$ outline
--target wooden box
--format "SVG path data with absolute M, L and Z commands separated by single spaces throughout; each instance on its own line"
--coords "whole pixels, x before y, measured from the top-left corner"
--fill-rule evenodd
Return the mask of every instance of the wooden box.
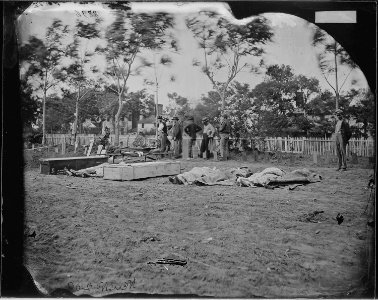
M 165 161 L 163 162 L 150 162 L 116 165 L 104 166 L 104 179 L 113 180 L 118 180 L 122 181 L 139 179 L 155 177 L 162 176 L 166 176 L 175 175 L 180 174 L 181 166 L 179 162 L 171 162 Z
M 90 157 L 84 156 L 86 157 L 74 157 L 52 158 L 40 159 L 40 170 L 41 174 L 56 174 L 58 170 L 62 170 L 65 168 L 69 169 L 78 170 L 83 169 L 99 165 L 103 163 L 107 162 L 108 158 L 107 156 L 88 156 Z

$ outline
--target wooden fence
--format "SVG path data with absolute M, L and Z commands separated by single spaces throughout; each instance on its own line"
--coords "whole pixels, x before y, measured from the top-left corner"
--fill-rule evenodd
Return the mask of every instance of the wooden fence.
M 267 151 L 271 152 L 278 151 L 289 153 L 296 153 L 311 154 L 316 152 L 320 155 L 329 154 L 336 155 L 336 148 L 334 138 L 301 138 L 279 137 L 269 137 L 267 138 L 261 138 L 247 139 L 246 143 L 249 147 L 256 148 L 261 151 Z M 347 147 L 347 154 L 355 153 L 358 156 L 371 157 L 375 155 L 374 142 L 370 137 L 369 139 L 351 139 Z M 74 138 L 69 134 L 48 134 L 46 137 L 47 144 L 52 146 L 64 143 L 74 145 Z M 88 145 L 90 141 L 102 137 L 101 135 L 87 134 L 78 134 L 77 137 L 80 145 Z M 127 147 L 131 146 L 137 137 L 142 137 L 135 135 L 120 135 L 120 142 L 122 141 L 124 146 Z M 147 145 L 152 145 L 155 140 L 154 136 L 143 137 Z M 111 133 L 110 138 L 110 143 L 114 144 L 115 135 Z M 197 145 L 200 145 L 201 138 L 197 138 Z
M 336 155 L 336 146 L 334 138 L 284 138 L 276 137 L 274 138 L 265 138 L 265 145 L 267 151 L 277 151 L 298 153 L 309 154 L 316 152 L 321 155 L 327 154 Z M 346 149 L 348 154 L 354 153 L 358 156 L 370 157 L 374 155 L 375 151 L 374 146 L 374 139 L 351 139 L 347 145 Z M 258 148 L 262 150 L 260 145 Z

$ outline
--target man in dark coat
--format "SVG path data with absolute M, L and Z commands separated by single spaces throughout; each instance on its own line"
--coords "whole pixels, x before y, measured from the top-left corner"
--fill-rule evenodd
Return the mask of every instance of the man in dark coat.
M 177 121 L 179 120 L 177 116 L 174 116 L 172 120 L 172 134 L 173 146 L 174 156 L 175 158 L 179 158 L 180 156 L 181 145 L 182 139 L 182 129 L 180 123 Z
M 162 116 L 158 116 L 158 129 L 157 127 L 158 133 L 158 137 L 160 140 L 160 146 L 161 144 L 160 150 L 161 152 L 165 152 L 166 150 L 167 132 L 167 128 L 166 124 L 163 119 Z
M 349 140 L 351 137 L 351 131 L 349 125 L 345 119 L 343 118 L 343 114 L 341 110 L 339 108 L 336 112 L 337 120 L 335 128 L 336 152 L 337 150 L 338 161 L 339 165 L 337 170 L 345 171 L 347 167 L 346 162 L 346 145 L 348 144 Z
M 194 119 L 191 115 L 190 117 L 188 117 L 189 124 L 185 126 L 184 131 L 190 137 L 188 145 L 189 147 L 189 157 L 190 159 L 193 155 L 192 154 L 192 148 L 195 144 L 196 140 L 196 136 L 197 132 L 201 131 L 202 129 L 201 127 L 194 123 Z
M 203 131 L 203 135 L 201 145 L 200 152 L 200 156 L 203 157 L 203 153 L 206 153 L 206 158 L 210 158 L 210 149 L 213 150 L 213 138 L 215 133 L 215 129 L 211 123 L 209 122 L 209 118 L 205 116 L 202 120 L 204 125 Z

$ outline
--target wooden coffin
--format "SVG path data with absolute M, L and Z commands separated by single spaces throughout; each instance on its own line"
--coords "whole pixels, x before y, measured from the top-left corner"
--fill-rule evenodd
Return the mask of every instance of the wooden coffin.
M 65 168 L 69 169 L 78 170 L 96 166 L 108 161 L 108 156 L 90 156 L 88 157 L 72 157 L 56 158 L 52 158 L 40 159 L 40 170 L 41 174 L 56 174 L 57 170 L 62 170 Z
M 147 178 L 162 176 L 166 176 L 175 175 L 179 174 L 181 167 L 179 162 L 171 162 L 165 161 L 163 162 L 149 162 L 126 164 L 118 165 L 114 165 L 104 166 L 104 179 L 124 181 L 131 180 Z

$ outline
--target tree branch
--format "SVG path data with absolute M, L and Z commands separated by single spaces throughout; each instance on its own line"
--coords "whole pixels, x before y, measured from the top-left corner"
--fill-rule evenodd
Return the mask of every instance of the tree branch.
M 345 78 L 342 84 L 339 89 L 339 94 L 346 81 L 349 76 L 353 70 L 354 69 L 351 69 L 347 76 Z
M 112 58 L 113 64 L 114 75 L 117 77 L 117 82 L 116 80 L 117 85 L 117 89 L 118 89 L 117 93 L 120 93 L 120 86 L 119 77 L 116 71 L 115 60 L 115 58 Z
M 113 89 L 113 88 L 109 86 L 108 88 L 115 93 L 118 94 L 118 91 Z
M 334 90 L 335 94 L 337 93 L 336 89 L 332 86 L 328 80 L 323 72 L 321 72 L 324 78 L 330 87 Z

